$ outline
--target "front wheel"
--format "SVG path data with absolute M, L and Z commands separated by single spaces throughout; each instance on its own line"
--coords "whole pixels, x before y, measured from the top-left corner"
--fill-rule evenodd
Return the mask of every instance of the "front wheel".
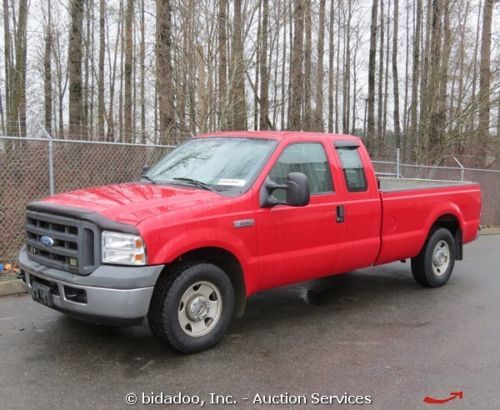
M 411 264 L 412 273 L 416 281 L 423 286 L 428 287 L 440 287 L 447 283 L 453 271 L 456 253 L 456 244 L 453 236 L 450 231 L 444 228 L 438 228 L 431 233 L 424 247 L 418 256 L 412 259 Z
M 149 325 L 154 335 L 164 344 L 184 353 L 192 353 L 204 350 L 216 344 L 222 337 L 233 315 L 234 307 L 234 291 L 230 280 L 223 270 L 212 264 L 201 262 L 194 262 L 177 265 L 160 277 L 153 295 L 148 315 Z

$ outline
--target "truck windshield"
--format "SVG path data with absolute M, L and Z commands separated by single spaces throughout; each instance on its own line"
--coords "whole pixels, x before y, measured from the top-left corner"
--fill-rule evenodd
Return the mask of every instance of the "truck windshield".
M 184 185 L 200 189 L 212 190 L 231 195 L 237 195 L 246 191 L 251 185 L 263 166 L 266 160 L 278 143 L 273 140 L 249 138 L 229 137 L 213 137 L 194 139 L 180 146 L 166 156 L 161 160 L 144 175 L 145 179 L 153 183 Z

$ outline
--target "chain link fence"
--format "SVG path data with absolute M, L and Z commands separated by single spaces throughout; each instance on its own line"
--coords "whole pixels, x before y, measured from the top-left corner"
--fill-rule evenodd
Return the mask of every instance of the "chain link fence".
M 24 240 L 24 221 L 26 204 L 54 193 L 58 193 L 85 187 L 138 180 L 144 165 L 152 165 L 175 147 L 173 146 L 131 144 L 104 142 L 63 140 L 46 138 L 0 137 L 0 262 L 11 262 L 15 260 Z M 488 225 L 500 225 L 500 171 L 453 167 L 421 166 L 400 163 L 394 150 L 371 152 L 376 171 L 379 175 L 452 180 L 467 180 L 479 182 L 482 188 L 483 204 L 482 223 Z
M 53 193 L 59 193 L 85 187 L 139 180 L 143 165 L 155 163 L 173 148 L 173 146 L 145 145 L 46 139 L 37 139 L 10 137 L 0 137 L 0 262 L 13 262 L 24 240 L 24 229 L 25 207 L 29 202 L 46 197 Z

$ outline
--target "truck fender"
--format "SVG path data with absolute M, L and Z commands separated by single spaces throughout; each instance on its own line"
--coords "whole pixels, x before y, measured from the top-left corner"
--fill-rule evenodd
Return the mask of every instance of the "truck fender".
M 228 231 L 224 230 L 216 231 L 212 228 L 208 229 L 196 229 L 176 236 L 162 245 L 162 246 L 155 256 L 155 260 L 163 264 L 168 264 L 173 262 L 185 255 L 191 252 L 208 248 L 215 248 L 230 253 L 238 262 L 242 271 L 246 296 L 256 292 L 258 288 L 258 280 L 259 276 L 257 263 L 246 243 L 239 237 L 235 235 L 228 235 Z

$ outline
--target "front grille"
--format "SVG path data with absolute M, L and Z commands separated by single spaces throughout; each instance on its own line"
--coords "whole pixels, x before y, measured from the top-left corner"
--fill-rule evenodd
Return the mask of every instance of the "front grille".
M 26 241 L 29 258 L 39 263 L 47 266 L 77 274 L 86 275 L 91 273 L 99 263 L 97 259 L 99 254 L 99 232 L 97 226 L 89 222 L 63 216 L 28 210 L 26 224 Z

